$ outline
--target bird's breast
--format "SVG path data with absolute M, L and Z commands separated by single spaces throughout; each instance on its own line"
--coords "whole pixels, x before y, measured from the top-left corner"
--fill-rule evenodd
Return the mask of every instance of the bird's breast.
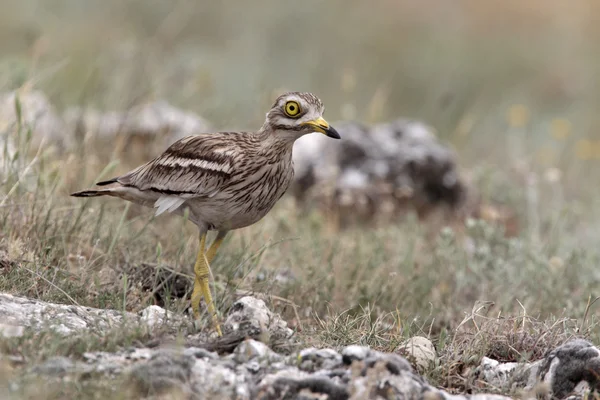
M 216 229 L 236 229 L 256 223 L 265 216 L 285 193 L 290 186 L 294 173 L 291 161 L 261 165 L 253 170 L 247 170 L 246 176 L 241 176 L 231 183 L 228 189 L 221 192 L 204 204 L 203 209 L 197 210 L 206 215 L 206 222 Z

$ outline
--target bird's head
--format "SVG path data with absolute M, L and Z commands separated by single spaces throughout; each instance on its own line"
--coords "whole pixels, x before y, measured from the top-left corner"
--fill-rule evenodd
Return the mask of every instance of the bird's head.
M 314 95 L 310 93 L 300 92 L 289 92 L 281 95 L 277 98 L 271 109 L 267 114 L 265 123 L 263 127 L 263 131 L 268 131 L 281 138 L 293 141 L 305 134 L 316 132 L 320 132 L 331 138 L 340 139 L 339 133 L 332 127 L 328 123 L 322 116 L 324 109 L 322 101 Z

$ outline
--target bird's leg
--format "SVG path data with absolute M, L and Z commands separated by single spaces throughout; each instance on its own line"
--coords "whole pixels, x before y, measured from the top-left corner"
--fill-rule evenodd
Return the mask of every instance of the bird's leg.
M 197 256 L 196 262 L 194 267 L 195 277 L 194 287 L 192 295 L 192 308 L 195 318 L 199 319 L 199 306 L 201 297 L 204 297 L 209 312 L 218 335 L 222 336 L 221 331 L 209 286 L 209 280 L 210 274 L 209 263 L 206 256 L 205 243 L 206 245 L 206 233 L 201 233 L 199 241 L 199 250 Z
M 213 260 L 219 248 L 228 232 L 226 231 L 219 231 L 216 237 L 206 253 L 206 257 L 208 261 L 209 265 Z

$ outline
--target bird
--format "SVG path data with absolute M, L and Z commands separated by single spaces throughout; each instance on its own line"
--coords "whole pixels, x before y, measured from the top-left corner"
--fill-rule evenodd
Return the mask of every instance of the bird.
M 320 133 L 334 139 L 340 139 L 340 135 L 323 117 L 324 105 L 318 97 L 308 92 L 287 92 L 279 95 L 266 115 L 265 121 L 259 131 L 202 133 L 187 136 L 173 143 L 160 155 L 148 162 L 122 175 L 95 184 L 101 188 L 83 190 L 69 194 L 75 197 L 110 196 L 155 209 L 155 215 L 170 213 L 186 217 L 198 227 L 198 250 L 194 266 L 194 284 L 191 299 L 191 307 L 195 319 L 200 319 L 200 301 L 203 296 L 218 337 L 222 334 L 209 285 L 210 265 L 227 234 L 231 231 L 249 226 L 261 220 L 285 193 L 293 180 L 294 172 L 292 157 L 294 141 L 307 134 Z M 216 237 L 207 249 L 206 243 L 208 231 L 217 231 Z

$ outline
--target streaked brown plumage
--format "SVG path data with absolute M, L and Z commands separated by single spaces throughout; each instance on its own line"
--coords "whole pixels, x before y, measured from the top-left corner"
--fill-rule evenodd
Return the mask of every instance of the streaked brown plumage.
M 192 307 L 197 318 L 200 296 L 204 296 L 210 312 L 216 317 L 208 285 L 209 265 L 227 232 L 253 224 L 266 215 L 287 190 L 293 178 L 292 149 L 295 140 L 307 133 L 320 132 L 334 138 L 339 138 L 338 133 L 322 118 L 323 104 L 317 97 L 309 93 L 291 92 L 280 95 L 268 113 L 264 124 L 258 132 L 224 132 L 186 137 L 172 144 L 165 152 L 149 162 L 123 175 L 97 184 L 106 187 L 98 190 L 86 190 L 74 193 L 74 197 L 114 196 L 142 205 L 157 208 L 156 214 L 172 212 L 182 215 L 187 207 L 189 219 L 198 226 L 200 233 L 200 247 L 195 267 L 196 280 L 192 297 Z M 204 250 L 206 234 L 210 230 L 220 231 L 208 251 Z M 220 329 L 217 322 L 216 327 L 220 335 Z

